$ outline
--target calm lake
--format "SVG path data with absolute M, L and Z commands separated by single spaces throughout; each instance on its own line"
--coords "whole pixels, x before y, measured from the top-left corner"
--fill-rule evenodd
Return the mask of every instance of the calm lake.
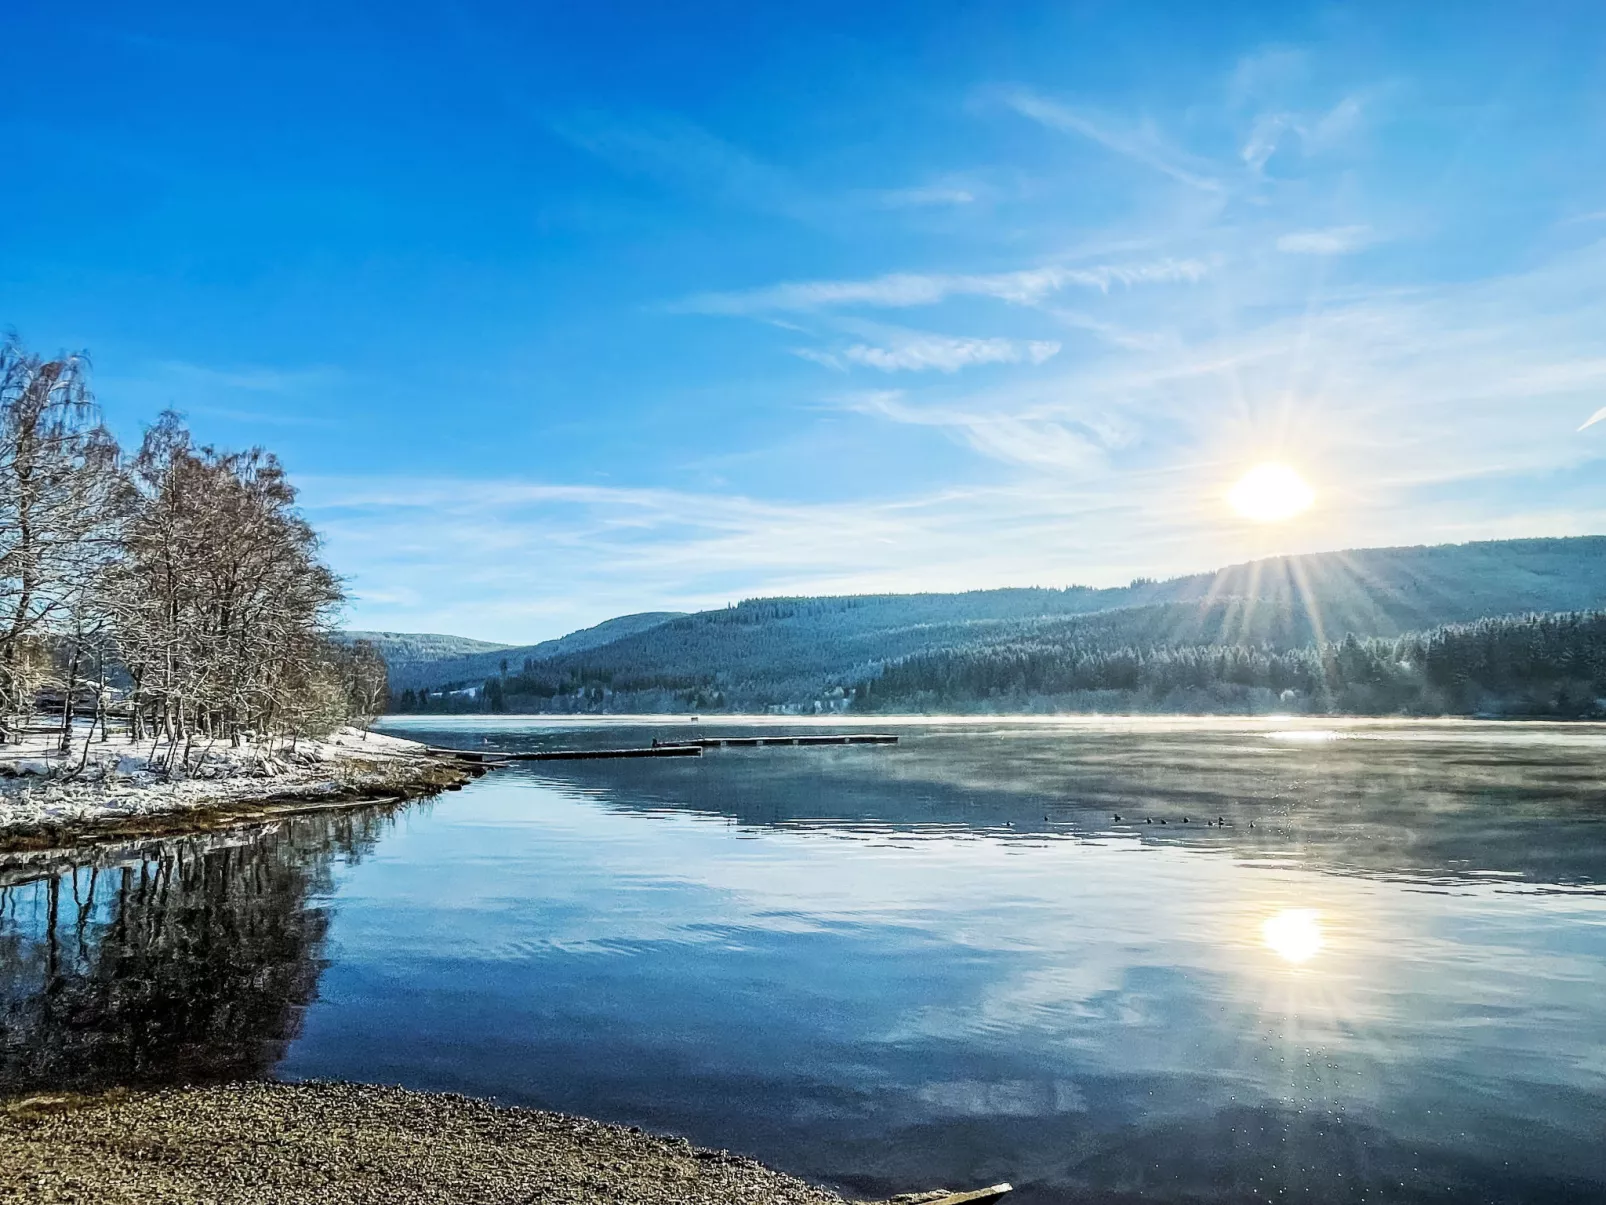
M 865 1196 L 1012 1180 L 1018 1201 L 1594 1201 L 1606 1200 L 1606 726 L 1190 720 L 660 723 L 440 717 L 391 721 L 394 733 L 478 750 L 645 745 L 654 737 L 858 729 L 899 733 L 897 747 L 713 749 L 700 759 L 525 763 L 423 804 L 300 818 L 274 827 L 30 860 L 0 856 L 0 1090 L 247 1076 L 357 1079 L 468 1093 L 675 1132 Z

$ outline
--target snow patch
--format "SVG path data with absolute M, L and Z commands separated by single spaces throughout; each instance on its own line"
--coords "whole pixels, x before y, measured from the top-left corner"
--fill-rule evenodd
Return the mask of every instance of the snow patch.
M 424 744 L 346 727 L 319 741 L 278 742 L 193 742 L 186 761 L 181 747 L 170 770 L 164 762 L 170 751 L 165 742 L 133 742 L 125 737 L 95 741 L 86 727 L 78 729 L 65 755 L 57 747 L 57 736 L 33 737 L 0 748 L 0 832 L 49 825 L 91 823 L 100 819 L 163 813 L 283 794 L 317 795 L 364 782 L 378 782 L 425 750 Z

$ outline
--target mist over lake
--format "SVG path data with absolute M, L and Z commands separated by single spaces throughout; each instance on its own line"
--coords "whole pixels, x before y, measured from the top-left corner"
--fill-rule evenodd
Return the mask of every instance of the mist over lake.
M 1605 1191 L 1606 983 L 1606 729 L 1586 725 L 1089 718 L 1057 721 L 864 721 L 902 738 L 896 747 L 716 749 L 697 759 L 520 764 L 427 804 L 291 819 L 267 830 L 157 841 L 42 863 L 1 858 L 0 1081 L 13 1090 L 246 1075 L 367 1080 L 470 1093 L 670 1131 L 865 1195 L 1011 1179 L 1022 1202 L 1102 1200 L 1598 1200 Z M 646 745 L 652 738 L 807 730 L 798 723 L 423 717 L 386 723 L 397 734 L 467 749 Z

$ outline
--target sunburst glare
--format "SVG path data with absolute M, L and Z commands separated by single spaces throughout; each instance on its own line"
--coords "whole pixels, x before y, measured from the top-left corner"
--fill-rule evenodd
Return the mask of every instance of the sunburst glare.
M 1292 964 L 1302 964 L 1316 955 L 1323 947 L 1324 941 L 1318 913 L 1311 909 L 1285 909 L 1266 919 L 1262 925 L 1262 938 L 1266 945 L 1281 958 Z
M 1287 520 L 1309 508 L 1315 497 L 1313 490 L 1295 470 L 1280 463 L 1263 463 L 1249 470 L 1228 492 L 1228 501 L 1235 511 L 1253 521 L 1267 523 Z

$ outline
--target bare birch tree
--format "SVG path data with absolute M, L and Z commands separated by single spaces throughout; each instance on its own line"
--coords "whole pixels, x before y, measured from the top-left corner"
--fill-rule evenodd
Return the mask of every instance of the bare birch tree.
M 338 647 L 337 662 L 341 676 L 346 710 L 352 723 L 363 728 L 366 734 L 374 719 L 385 712 L 389 701 L 388 670 L 384 657 L 370 640 L 356 640 Z
M 194 445 L 177 414 L 167 413 L 149 432 L 130 466 L 117 623 L 121 658 L 134 683 L 134 714 L 149 720 L 173 751 L 199 734 L 238 740 L 246 730 L 279 730 L 300 704 L 297 695 L 314 689 L 315 668 L 326 656 L 327 631 L 342 596 L 338 581 L 317 558 L 317 535 L 294 508 L 295 494 L 276 458 L 260 449 L 232 454 Z
M 48 664 L 48 647 L 118 556 L 118 534 L 113 503 L 118 475 L 116 444 L 101 423 L 87 384 L 87 363 L 82 355 L 65 355 L 50 361 L 24 351 L 13 337 L 0 346 L 0 741 L 11 739 L 11 717 L 30 712 L 42 665 Z
M 234 453 L 196 445 L 178 414 L 163 413 L 127 464 L 101 422 L 89 389 L 85 357 L 72 355 L 47 360 L 22 350 L 14 338 L 0 345 L 0 742 L 14 736 L 14 719 L 39 707 L 41 686 L 58 684 L 62 748 L 69 746 L 78 700 L 92 697 L 104 739 L 108 670 L 127 687 L 132 737 L 153 740 L 152 759 L 172 769 L 187 763 L 192 741 L 319 734 L 354 717 L 365 724 L 384 707 L 384 662 L 373 649 L 336 646 L 330 628 L 343 596 L 339 582 L 319 558 L 317 535 L 296 509 L 296 492 L 275 456 L 259 448 Z

